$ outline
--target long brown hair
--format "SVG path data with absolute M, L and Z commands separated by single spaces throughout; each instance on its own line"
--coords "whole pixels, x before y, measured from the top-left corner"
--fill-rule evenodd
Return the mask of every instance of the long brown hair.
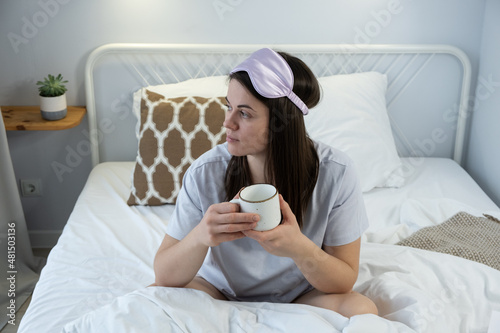
M 317 180 L 319 165 L 319 160 L 312 141 L 308 136 L 305 127 L 302 112 L 286 97 L 271 99 L 263 97 L 256 92 L 247 73 L 240 71 L 230 75 L 230 79 L 236 80 L 246 87 L 250 93 L 265 104 L 270 111 L 268 138 L 268 145 L 266 161 L 266 182 L 275 185 L 280 193 L 287 202 L 295 216 L 300 227 L 303 225 L 303 218 Z M 293 92 L 310 108 L 314 107 L 320 100 L 320 89 L 319 84 L 313 73 L 300 59 L 283 52 L 278 52 L 289 64 L 294 75 L 294 81 Z M 251 184 L 251 176 L 246 156 L 232 156 L 226 171 L 225 180 L 226 200 L 231 200 L 241 188 Z

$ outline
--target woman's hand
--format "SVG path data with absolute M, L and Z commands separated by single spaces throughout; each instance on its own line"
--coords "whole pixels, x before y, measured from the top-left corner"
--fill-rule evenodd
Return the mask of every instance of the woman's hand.
M 289 206 L 280 195 L 280 207 L 283 215 L 283 219 L 282 223 L 272 230 L 266 231 L 257 231 L 251 230 L 241 231 L 247 236 L 255 240 L 268 252 L 273 255 L 291 258 L 305 277 L 313 287 L 322 292 L 327 293 L 347 293 L 352 289 L 357 277 L 359 266 L 360 238 L 346 245 L 334 246 L 324 246 L 325 250 L 319 247 L 305 236 L 301 231 L 294 215 Z
M 204 245 L 209 247 L 216 246 L 223 242 L 231 241 L 245 237 L 244 232 L 255 228 L 260 217 L 258 214 L 246 213 L 240 213 L 238 204 L 227 202 L 216 204 L 210 206 L 201 221 L 195 229 L 198 240 Z
M 256 214 L 240 213 L 238 205 L 233 203 L 226 202 L 210 206 L 200 222 L 189 234 L 180 241 L 166 234 L 155 257 L 154 265 L 155 275 L 155 284 L 160 286 L 177 287 L 184 287 L 193 280 L 202 265 L 207 253 L 209 247 L 216 246 L 223 242 L 230 241 L 244 237 L 243 231 L 255 228 L 260 217 Z
M 295 216 L 286 202 L 280 194 L 280 208 L 283 216 L 282 223 L 272 230 L 266 231 L 260 231 L 248 230 L 242 231 L 243 234 L 255 240 L 268 252 L 273 255 L 292 258 L 300 253 L 300 249 L 302 248 L 301 242 L 308 241 L 307 237 L 302 233 L 298 224 Z

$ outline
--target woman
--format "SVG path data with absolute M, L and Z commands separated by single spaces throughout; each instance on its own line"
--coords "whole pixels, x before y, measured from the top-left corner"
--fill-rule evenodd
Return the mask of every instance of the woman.
M 310 69 L 298 58 L 266 48 L 255 52 L 231 72 L 227 96 L 228 110 L 223 124 L 226 129 L 227 142 L 214 148 L 195 161 L 185 175 L 182 189 L 178 197 L 174 215 L 168 225 L 167 232 L 155 258 L 155 286 L 192 288 L 204 291 L 216 299 L 246 301 L 294 302 L 330 309 L 348 317 L 358 314 L 371 313 L 377 314 L 377 308 L 371 300 L 351 290 L 358 276 L 360 238 L 367 225 L 367 218 L 358 182 L 351 162 L 343 153 L 308 138 L 303 118 L 320 100 L 320 87 Z M 253 231 L 260 215 L 239 212 L 239 205 L 229 202 L 242 187 L 256 183 L 271 183 L 278 188 L 283 219 L 279 226 L 269 231 Z

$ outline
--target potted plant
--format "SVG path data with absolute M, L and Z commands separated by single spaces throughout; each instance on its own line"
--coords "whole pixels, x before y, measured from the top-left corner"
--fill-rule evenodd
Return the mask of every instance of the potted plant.
M 50 74 L 42 81 L 37 82 L 40 98 L 40 104 L 41 114 L 44 119 L 51 120 L 58 120 L 64 118 L 67 113 L 66 93 L 67 89 L 64 84 L 69 81 L 63 81 L 62 75 L 60 74 L 56 77 Z

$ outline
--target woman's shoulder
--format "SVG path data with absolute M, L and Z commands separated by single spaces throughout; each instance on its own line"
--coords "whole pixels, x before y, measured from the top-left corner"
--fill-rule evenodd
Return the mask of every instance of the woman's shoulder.
M 320 142 L 314 142 L 319 159 L 319 166 L 318 183 L 325 184 L 342 184 L 341 188 L 352 188 L 358 186 L 359 181 L 353 160 L 344 152 L 340 150 Z
M 353 163 L 351 159 L 347 154 L 342 151 L 319 141 L 314 141 L 313 139 L 314 146 L 318 155 L 320 166 L 323 164 L 328 164 L 333 163 L 338 165 L 341 167 L 350 167 Z

